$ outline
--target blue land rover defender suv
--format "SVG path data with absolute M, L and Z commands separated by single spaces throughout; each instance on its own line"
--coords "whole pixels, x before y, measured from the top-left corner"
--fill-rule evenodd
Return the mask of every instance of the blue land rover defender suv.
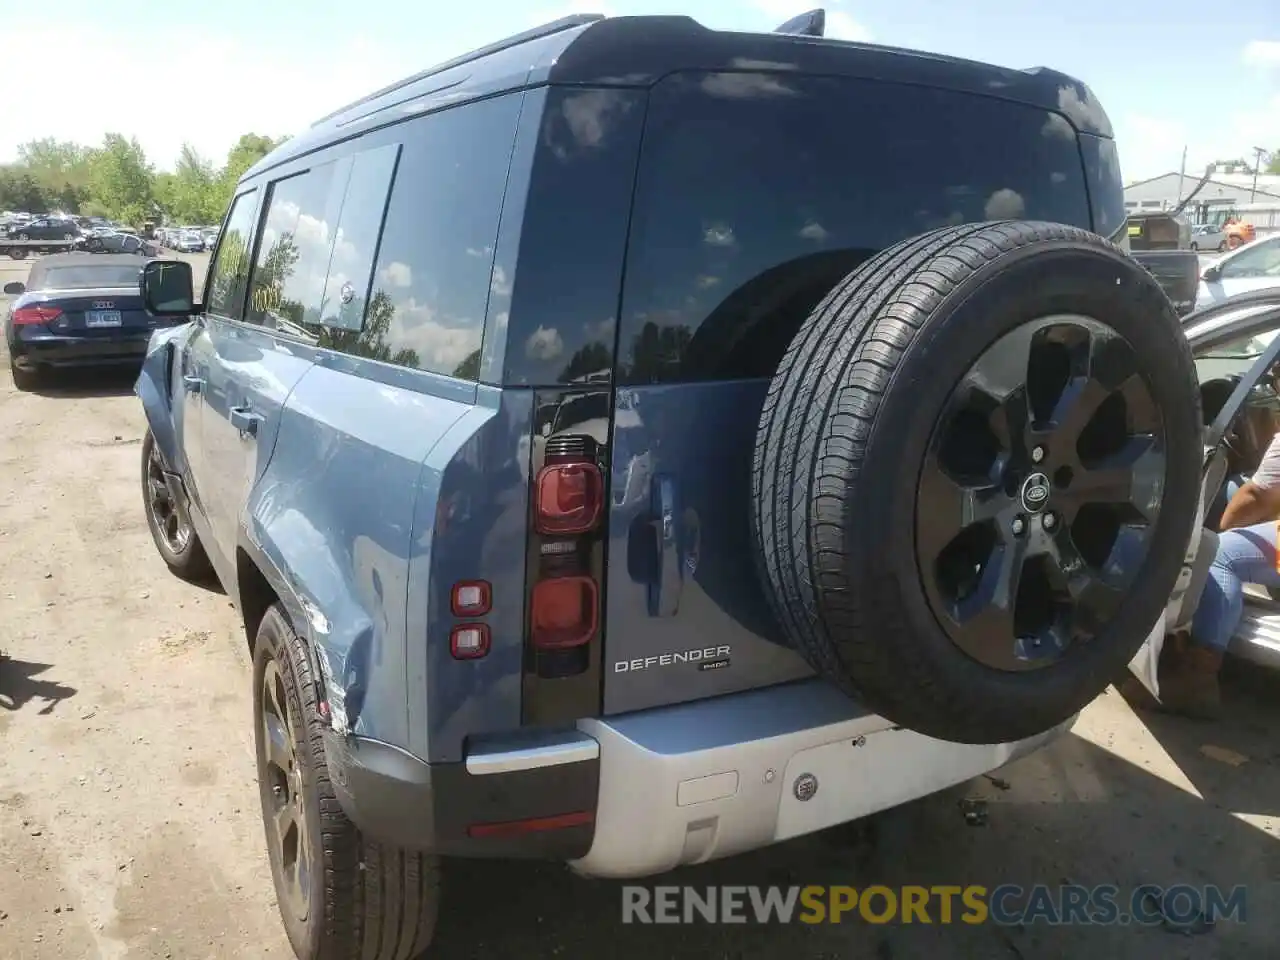
M 1013 70 L 795 32 L 755 34 L 709 30 L 684 17 L 571 17 L 509 39 L 386 87 L 324 118 L 246 172 L 227 211 L 200 299 L 187 263 L 152 261 L 141 286 L 153 314 L 190 320 L 155 334 L 137 388 L 150 424 L 141 462 L 145 506 L 160 555 L 179 576 L 215 576 L 238 607 L 251 648 L 261 808 L 282 918 L 300 958 L 405 959 L 427 948 L 435 925 L 441 857 L 547 858 L 599 877 L 642 877 L 819 830 L 957 783 L 1031 750 L 1061 732 L 1132 656 L 1171 595 L 1198 495 L 1200 418 L 1188 348 L 1158 284 L 1119 247 L 1125 222 L 1117 154 L 1106 115 L 1085 85 L 1047 69 Z

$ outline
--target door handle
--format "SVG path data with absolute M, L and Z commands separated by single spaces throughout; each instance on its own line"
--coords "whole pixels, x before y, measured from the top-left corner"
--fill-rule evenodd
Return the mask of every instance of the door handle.
M 232 426 L 236 428 L 242 436 L 246 435 L 256 437 L 259 422 L 263 418 L 246 406 L 231 407 L 229 414 L 229 418 Z
M 201 393 L 204 383 L 203 378 L 193 375 L 184 375 L 182 379 L 184 388 L 187 393 Z

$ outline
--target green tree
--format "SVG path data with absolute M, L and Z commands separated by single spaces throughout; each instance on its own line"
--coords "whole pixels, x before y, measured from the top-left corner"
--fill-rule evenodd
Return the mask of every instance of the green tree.
M 1266 174 L 1280 175 L 1280 147 L 1270 152 L 1269 161 L 1264 171 Z
M 47 195 L 30 171 L 25 167 L 16 165 L 0 167 L 0 210 L 8 210 L 32 213 L 47 213 L 50 207 Z
M 252 166 L 286 140 L 252 133 L 242 135 L 230 151 L 223 166 L 211 183 L 211 206 L 218 211 L 213 219 L 218 219 L 229 204 L 239 178 Z
M 154 172 L 136 138 L 127 138 L 117 133 L 109 133 L 104 138 L 102 147 L 92 152 L 89 159 L 89 181 L 90 195 L 109 215 L 126 223 L 138 224 L 151 215 L 154 208 Z
M 66 212 L 77 212 L 90 195 L 90 151 L 82 145 L 52 138 L 43 138 L 20 145 L 17 150 L 19 167 L 24 169 L 40 187 L 49 208 L 56 207 Z
M 420 367 L 420 360 L 417 352 L 410 348 L 402 348 L 393 351 L 387 340 L 391 322 L 395 313 L 395 303 L 387 292 L 380 290 L 373 295 L 364 314 L 364 325 L 359 331 L 329 327 L 321 328 L 319 346 L 381 361 L 414 368 Z M 350 311 L 353 316 L 358 317 L 360 311 L 356 308 Z M 475 362 L 478 370 L 478 354 Z

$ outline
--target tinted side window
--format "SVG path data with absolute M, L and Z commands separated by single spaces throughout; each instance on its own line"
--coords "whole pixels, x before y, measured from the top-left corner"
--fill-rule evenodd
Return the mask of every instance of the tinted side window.
M 338 163 L 333 161 L 271 184 L 266 197 L 267 211 L 251 277 L 249 303 L 245 317 L 247 322 L 269 326 L 290 334 L 307 336 L 306 325 L 318 325 L 336 222 L 342 194 L 334 189 Z
M 250 255 L 248 246 L 253 224 L 257 198 L 256 189 L 237 196 L 233 201 L 209 275 L 206 308 L 208 312 L 238 320 L 242 318 Z
M 522 96 L 516 93 L 444 111 L 405 124 L 403 146 L 387 211 L 364 327 L 356 352 L 441 374 L 468 379 L 477 379 L 486 308 L 491 287 L 502 293 L 510 280 L 493 269 L 494 247 Z
M 874 81 L 738 73 L 672 76 L 655 87 L 650 97 L 628 253 L 618 357 L 624 383 L 769 377 L 801 321 L 834 283 L 859 263 L 897 241 L 946 224 L 1008 218 L 1032 218 L 1092 226 L 1077 137 L 1065 117 L 985 97 Z

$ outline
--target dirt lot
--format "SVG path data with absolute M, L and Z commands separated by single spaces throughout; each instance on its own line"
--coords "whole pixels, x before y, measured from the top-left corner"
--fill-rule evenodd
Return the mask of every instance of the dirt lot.
M 273 960 L 291 955 L 278 925 L 262 844 L 253 774 L 247 657 L 227 598 L 168 577 L 147 536 L 137 484 L 143 417 L 128 376 L 67 377 L 36 394 L 19 394 L 0 370 L 0 649 L 9 657 L 0 668 L 0 959 Z M 449 864 L 436 956 L 548 958 L 874 958 L 880 960 L 1086 957 L 1155 960 L 1274 957 L 1280 930 L 1280 684 L 1273 678 L 1235 676 L 1228 690 L 1229 717 L 1215 726 L 1137 717 L 1114 692 L 1094 703 L 1070 737 L 990 778 L 878 817 L 861 829 L 843 829 L 660 879 L 665 884 L 1120 884 L 1248 885 L 1248 920 L 1192 936 L 1152 927 L 869 926 L 858 921 L 825 927 L 622 927 L 618 885 L 581 881 L 556 865 Z M 957 801 L 985 799 L 983 825 L 967 826 Z M 27 265 L 0 261 L 0 283 L 23 277 Z

